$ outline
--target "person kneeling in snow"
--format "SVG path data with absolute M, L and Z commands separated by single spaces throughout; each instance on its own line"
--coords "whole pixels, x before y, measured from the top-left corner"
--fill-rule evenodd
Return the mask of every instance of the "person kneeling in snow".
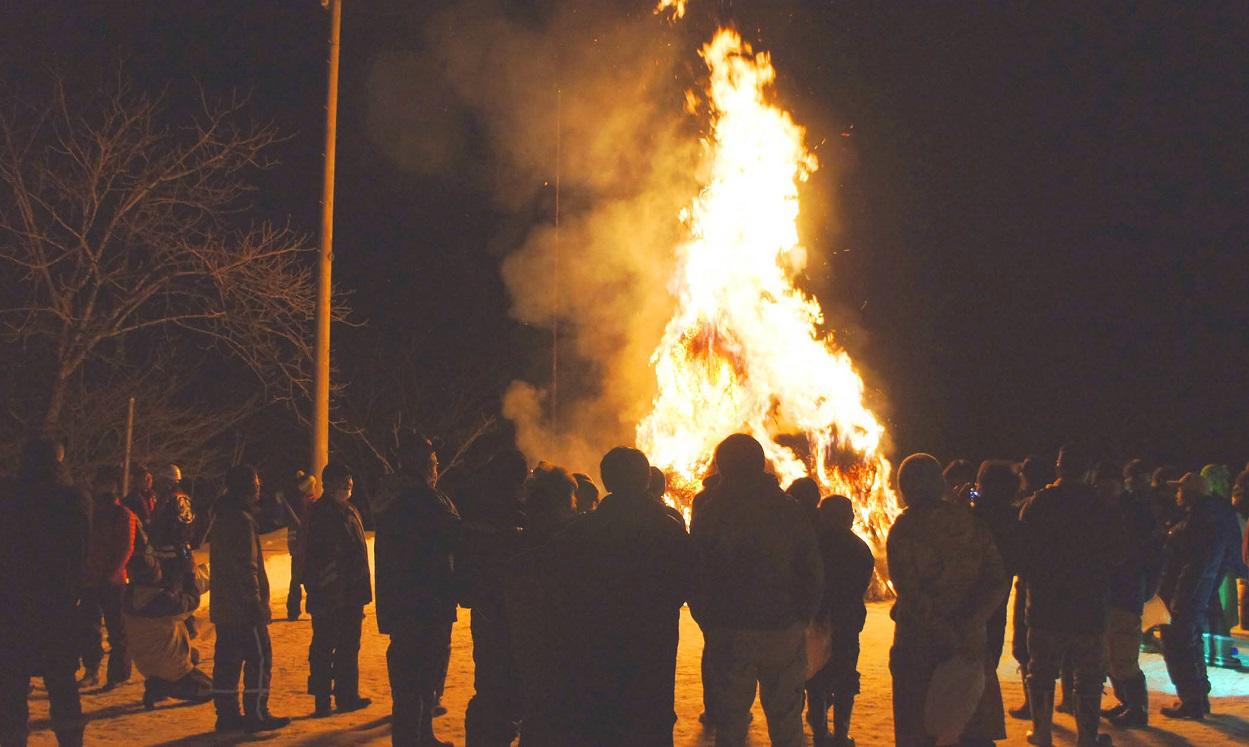
M 198 654 L 193 648 L 184 620 L 199 606 L 200 592 L 195 583 L 194 572 L 189 563 L 179 579 L 162 579 L 161 563 L 150 551 L 144 530 L 138 528 L 135 552 L 127 568 L 130 579 L 123 599 L 122 614 L 133 664 L 145 678 L 144 706 L 150 710 L 159 701 L 168 698 L 205 703 L 212 698 L 210 678 L 197 668 Z

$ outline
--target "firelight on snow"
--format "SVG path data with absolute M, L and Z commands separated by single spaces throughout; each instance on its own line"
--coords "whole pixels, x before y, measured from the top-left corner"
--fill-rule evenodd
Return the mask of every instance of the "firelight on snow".
M 856 505 L 856 529 L 883 559 L 885 536 L 900 508 L 890 485 L 891 465 L 882 452 L 885 429 L 864 400 L 864 384 L 847 353 L 822 328 L 824 317 L 818 302 L 795 286 L 794 277 L 806 264 L 807 254 L 798 237 L 799 187 L 819 165 L 804 143 L 804 129 L 770 99 L 776 73 L 766 52 L 756 54 L 732 29 L 720 29 L 700 53 L 710 72 L 706 95 L 710 129 L 704 141 L 706 180 L 699 195 L 680 214 L 688 236 L 677 249 L 677 269 L 669 285 L 678 305 L 652 358 L 658 386 L 652 410 L 637 426 L 636 444 L 669 476 L 672 496 L 687 503 L 708 471 L 715 445 L 729 434 L 746 431 L 758 439 L 783 486 L 802 475 L 815 477 L 825 494 L 842 493 Z M 876 591 L 885 590 L 883 575 Z

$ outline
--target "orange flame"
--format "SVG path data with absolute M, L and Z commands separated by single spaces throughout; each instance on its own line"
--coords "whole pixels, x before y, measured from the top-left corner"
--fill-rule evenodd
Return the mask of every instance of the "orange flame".
M 801 476 L 814 476 L 825 492 L 850 496 L 856 508 L 856 528 L 883 561 L 884 538 L 900 508 L 889 484 L 892 467 L 881 451 L 885 429 L 864 402 L 864 384 L 847 353 L 820 329 L 824 319 L 818 302 L 795 287 L 792 277 L 806 265 L 807 254 L 798 237 L 799 187 L 819 165 L 804 143 L 804 129 L 769 99 L 776 72 L 767 53 L 754 54 L 735 31 L 722 28 L 700 52 L 710 71 L 707 95 L 712 130 L 704 142 L 709 176 L 701 193 L 680 214 L 689 236 L 677 250 L 678 268 L 670 286 L 678 305 L 651 360 L 659 383 L 652 411 L 637 425 L 637 445 L 669 475 L 672 492 L 687 502 L 699 488 L 717 443 L 732 432 L 748 432 L 762 443 L 772 468 L 784 486 Z M 883 576 L 878 579 L 878 592 L 886 589 Z

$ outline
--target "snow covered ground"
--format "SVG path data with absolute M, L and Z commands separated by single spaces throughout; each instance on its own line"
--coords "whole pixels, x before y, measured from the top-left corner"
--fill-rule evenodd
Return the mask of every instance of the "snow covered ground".
M 286 730 L 236 741 L 259 741 L 284 745 L 389 745 L 389 700 L 385 661 L 386 638 L 377 633 L 372 606 L 367 608 L 361 654 L 361 692 L 375 700 L 370 709 L 321 720 L 311 719 L 312 698 L 305 694 L 307 672 L 306 653 L 311 634 L 309 617 L 286 623 L 284 602 L 289 576 L 289 561 L 281 531 L 265 537 L 266 564 L 273 593 L 272 605 L 275 621 L 270 628 L 275 656 L 272 711 L 296 719 Z M 160 705 L 154 712 L 142 709 L 142 679 L 137 673 L 128 684 L 106 693 L 86 692 L 82 706 L 91 719 L 86 744 L 146 745 L 167 747 L 223 744 L 213 732 L 214 715 L 211 705 Z M 1204 722 L 1172 722 L 1158 715 L 1158 707 L 1174 700 L 1160 656 L 1144 656 L 1151 692 L 1151 728 L 1126 732 L 1109 729 L 1118 745 L 1202 745 L 1249 744 L 1249 674 L 1212 669 L 1214 714 Z M 887 659 L 892 633 L 887 604 L 871 604 L 862 641 L 861 671 L 864 690 L 856 704 L 853 734 L 861 747 L 894 744 Z M 698 664 L 703 641 L 696 623 L 683 613 L 677 673 L 675 744 L 679 747 L 711 746 L 712 740 L 698 722 L 702 695 Z M 453 630 L 453 648 L 444 701 L 449 713 L 435 722 L 438 735 L 463 745 L 463 712 L 472 693 L 473 666 L 466 610 Z M 46 693 L 38 686 L 31 703 L 33 746 L 56 744 L 48 726 Z M 999 673 L 1007 706 L 1017 705 L 1023 697 L 1012 659 L 1004 657 Z M 199 612 L 201 634 L 197 644 L 204 658 L 201 668 L 211 673 L 215 630 L 207 622 L 207 603 Z M 1059 744 L 1074 744 L 1074 724 L 1070 716 L 1056 716 L 1056 738 Z M 763 715 L 756 702 L 751 744 L 768 745 Z M 1008 719 L 1008 739 L 1001 744 L 1023 745 L 1027 723 Z

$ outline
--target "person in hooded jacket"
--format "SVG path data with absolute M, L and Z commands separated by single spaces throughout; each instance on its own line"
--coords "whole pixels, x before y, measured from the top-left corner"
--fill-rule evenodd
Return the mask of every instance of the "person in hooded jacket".
M 875 560 L 868 545 L 853 532 L 854 516 L 853 505 L 846 496 L 834 495 L 823 498 L 818 507 L 817 539 L 823 560 L 825 586 L 817 619 L 830 629 L 830 654 L 828 662 L 806 683 L 808 710 L 807 719 L 818 747 L 853 747 L 854 741 L 849 734 L 854 701 L 860 690 L 860 677 L 857 666 L 860 651 L 859 637 L 866 620 L 865 596 L 875 571 Z M 829 735 L 827 714 L 830 704 L 833 710 L 834 729 Z
M 705 635 L 704 688 L 718 747 L 734 747 L 744 744 L 757 688 L 773 745 L 784 747 L 802 745 L 806 671 L 806 627 L 817 613 L 824 589 L 823 564 L 812 525 L 801 507 L 780 489 L 774 477 L 765 472 L 766 459 L 761 444 L 748 434 L 734 434 L 718 444 L 714 458 L 720 479 L 700 502 L 690 527 L 695 574 L 689 607 Z
M 360 697 L 358 658 L 364 607 L 373 599 L 367 547 L 362 521 L 355 507 L 350 503 L 354 482 L 351 472 L 341 464 L 330 462 L 322 471 L 323 496 L 309 509 L 301 577 L 308 590 L 308 608 L 312 618 L 313 634 L 309 649 L 309 670 L 308 689 L 315 699 L 314 717 L 329 716 L 331 694 L 338 713 L 352 712 L 368 706 L 372 699 Z
M 1175 482 L 1177 505 L 1183 516 L 1171 529 L 1166 544 L 1167 558 L 1159 591 L 1171 617 L 1170 623 L 1161 628 L 1164 660 L 1180 701 L 1174 705 L 1160 710 L 1168 718 L 1201 720 L 1209 711 L 1210 682 L 1207 674 L 1202 642 L 1202 632 L 1207 621 L 1212 599 L 1224 574 L 1240 567 L 1239 550 L 1239 526 L 1230 503 L 1209 494 L 1205 479 L 1191 471 Z
M 449 655 L 451 628 L 456 619 L 455 557 L 463 541 L 462 520 L 451 498 L 437 489 L 438 461 L 434 446 L 422 437 L 406 444 L 400 485 L 396 493 L 378 507 L 375 543 L 377 624 L 380 632 L 391 637 L 386 659 L 392 696 L 392 744 L 437 747 L 449 744 L 437 739 L 432 728 L 433 711 L 443 672 L 441 661 Z
M 272 716 L 268 707 L 273 657 L 268 628 L 271 618 L 269 585 L 255 516 L 260 496 L 260 477 L 253 466 L 237 464 L 227 472 L 225 493 L 216 503 L 210 533 L 210 619 L 216 626 L 217 636 L 213 674 L 218 732 L 255 732 L 279 729 L 289 724 L 290 718 Z M 244 683 L 243 711 L 240 715 L 238 686 L 241 669 Z M 162 560 L 162 573 L 169 565 L 167 560 Z
M 581 710 L 590 744 L 606 747 L 670 747 L 676 717 L 674 707 L 675 674 L 680 610 L 688 594 L 690 566 L 689 537 L 681 520 L 670 515 L 666 507 L 646 492 L 651 479 L 650 463 L 642 451 L 618 446 L 603 456 L 599 471 L 607 494 L 594 512 L 571 526 L 568 531 L 573 578 L 570 593 L 583 636 L 572 643 L 584 706 Z
M 89 533 L 88 501 L 85 493 L 74 488 L 64 473 L 64 447 L 52 438 L 36 438 L 24 444 L 17 477 L 0 485 L 0 526 L 6 531 L 6 540 L 0 544 L 0 746 L 25 745 L 29 728 L 28 694 L 31 676 L 42 676 L 50 699 L 52 728 L 61 747 L 82 745 L 85 726 L 75 676 L 78 665 L 77 607 Z
M 123 595 L 127 581 L 127 564 L 131 557 L 139 524 L 137 517 L 119 501 L 123 472 L 118 466 L 103 466 L 97 470 L 93 483 L 95 504 L 79 611 L 83 622 L 84 650 L 82 658 L 85 671 L 80 687 L 93 687 L 99 684 L 99 670 L 104 657 L 102 627 L 107 629 L 110 648 L 105 688 L 110 689 L 130 679 L 132 665 L 127 650 L 127 638 L 122 612 Z
M 523 697 L 518 676 L 505 596 L 506 579 L 521 548 L 521 530 L 525 522 L 521 493 L 528 474 L 528 463 L 520 451 L 510 448 L 494 455 L 479 476 L 471 492 L 473 499 L 465 504 L 465 544 L 456 564 L 461 606 L 470 609 L 470 629 L 473 643 L 474 693 L 465 711 L 465 738 L 467 747 L 491 747 L 510 744 L 516 738 L 523 709 Z

